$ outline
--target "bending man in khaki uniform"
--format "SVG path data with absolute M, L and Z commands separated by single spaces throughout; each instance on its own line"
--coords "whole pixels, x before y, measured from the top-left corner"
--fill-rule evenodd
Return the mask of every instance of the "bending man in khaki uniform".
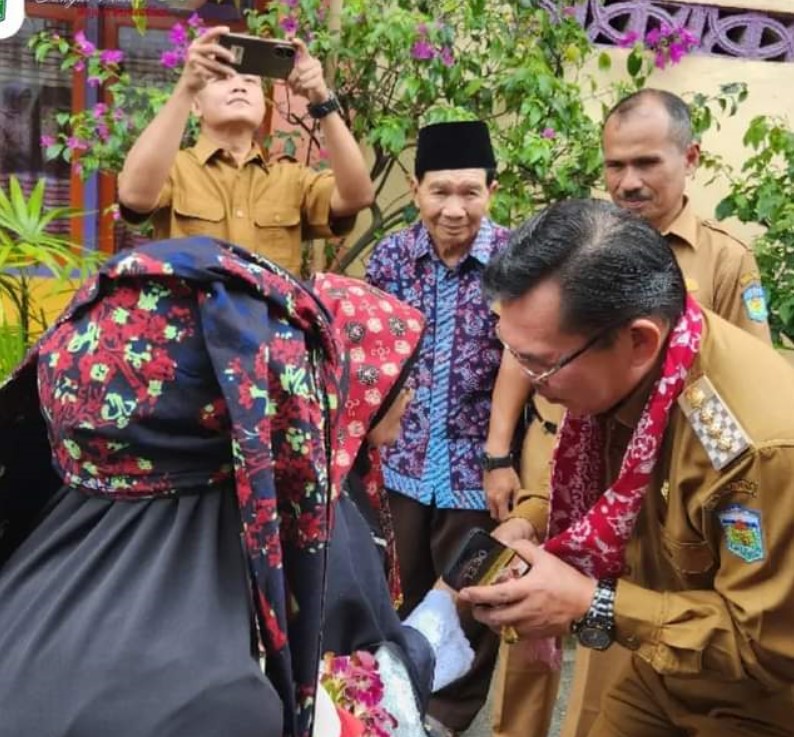
M 460 599 L 473 603 L 475 617 L 495 629 L 512 627 L 540 653 L 539 640 L 575 632 L 581 646 L 608 651 L 618 643 L 632 652 L 602 700 L 590 737 L 729 737 L 791 734 L 791 716 L 794 712 L 794 640 L 791 636 L 794 604 L 794 371 L 773 349 L 687 298 L 684 277 L 663 238 L 646 222 L 609 203 L 587 200 L 556 204 L 514 232 L 507 250 L 487 266 L 485 288 L 501 305 L 499 336 L 543 398 L 566 408 L 552 470 L 548 534 L 541 549 L 527 540 L 534 533 L 529 523 L 514 520 L 511 545 L 533 565 L 524 577 L 501 584 L 464 590 Z
M 638 213 L 663 233 L 685 275 L 687 288 L 700 304 L 769 343 L 765 304 L 753 252 L 714 223 L 697 218 L 685 194 L 686 179 L 697 167 L 700 147 L 693 139 L 688 107 L 680 98 L 666 91 L 647 89 L 623 99 L 608 115 L 602 132 L 606 185 L 615 204 Z M 535 397 L 534 409 L 541 422 L 533 422 L 527 435 L 521 460 L 521 483 L 511 466 L 483 474 L 492 515 L 502 520 L 515 516 L 529 520 L 541 538 L 546 530 L 549 461 L 562 408 L 551 406 Z M 502 644 L 494 685 L 493 729 L 495 737 L 544 737 L 548 732 L 558 688 L 559 672 L 538 661 L 528 661 L 519 649 Z M 612 648 L 607 657 L 599 654 L 597 663 L 589 651 L 578 651 L 576 673 L 563 732 L 566 737 L 583 737 L 597 714 L 602 690 L 610 683 L 609 675 L 619 668 L 620 648 Z M 530 394 L 531 383 L 507 351 L 494 388 L 493 407 L 486 450 L 492 456 L 507 456 L 514 428 Z
M 264 120 L 265 104 L 261 78 L 237 73 L 227 64 L 233 60 L 232 52 L 217 44 L 218 37 L 230 29 L 222 26 L 208 30 L 190 45 L 182 74 L 171 97 L 130 150 L 119 178 L 119 198 L 123 217 L 136 224 L 152 217 L 155 239 L 199 235 L 211 236 L 234 243 L 267 257 L 297 275 L 302 263 L 301 243 L 304 238 L 339 236 L 351 230 L 355 214 L 373 202 L 374 190 L 360 150 L 339 113 L 339 103 L 325 84 L 321 65 L 299 40 L 294 40 L 298 59 L 287 82 L 291 92 L 309 99 L 308 112 L 318 121 L 332 171 L 319 173 L 293 162 L 268 163 L 254 136 Z M 201 134 L 195 146 L 180 152 L 180 143 L 191 111 L 200 118 Z

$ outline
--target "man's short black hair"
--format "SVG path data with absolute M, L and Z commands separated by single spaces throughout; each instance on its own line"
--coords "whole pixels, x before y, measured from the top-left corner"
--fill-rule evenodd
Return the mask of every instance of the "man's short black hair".
M 672 325 L 684 310 L 686 293 L 683 275 L 666 240 L 646 221 L 609 202 L 589 199 L 563 201 L 548 207 L 512 232 L 507 248 L 489 263 L 484 274 L 484 287 L 492 299 L 508 302 L 520 298 L 547 279 L 557 280 L 561 291 L 560 329 L 571 334 L 591 335 L 612 327 L 616 328 L 638 317 L 659 316 Z

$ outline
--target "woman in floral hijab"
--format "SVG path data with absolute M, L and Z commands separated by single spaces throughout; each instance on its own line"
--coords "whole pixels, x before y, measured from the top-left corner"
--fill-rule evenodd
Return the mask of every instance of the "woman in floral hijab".
M 285 272 L 243 250 L 205 237 L 153 243 L 112 258 L 83 288 L 0 391 L 0 652 L 0 736 L 37 737 L 304 737 L 312 733 L 331 510 L 330 456 L 331 408 L 336 402 L 337 347 L 327 315 L 312 293 Z
M 452 599 L 447 592 L 434 591 L 407 627 L 399 620 L 395 610 L 400 598 L 399 576 L 387 496 L 383 483 L 378 447 L 397 441 L 401 419 L 413 395 L 409 377 L 421 342 L 424 320 L 420 312 L 364 282 L 325 273 L 315 277 L 312 287 L 330 313 L 341 356 L 339 378 L 341 400 L 334 421 L 333 475 L 342 492 L 334 507 L 333 526 L 330 543 L 323 632 L 323 651 L 339 656 L 363 650 L 375 653 L 378 668 L 389 677 L 383 677 L 382 706 L 395 717 L 392 724 L 383 714 L 374 720 L 372 704 L 365 719 L 373 723 L 365 734 L 413 737 L 425 733 L 420 715 L 432 690 L 442 687 L 444 679 L 461 675 L 469 667 L 471 650 L 460 628 Z

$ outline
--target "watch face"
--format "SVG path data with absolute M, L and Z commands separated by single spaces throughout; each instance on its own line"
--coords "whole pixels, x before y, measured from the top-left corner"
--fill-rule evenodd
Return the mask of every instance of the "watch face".
M 613 634 L 606 629 L 600 627 L 584 624 L 579 630 L 577 634 L 579 641 L 583 646 L 596 650 L 605 650 L 613 643 Z

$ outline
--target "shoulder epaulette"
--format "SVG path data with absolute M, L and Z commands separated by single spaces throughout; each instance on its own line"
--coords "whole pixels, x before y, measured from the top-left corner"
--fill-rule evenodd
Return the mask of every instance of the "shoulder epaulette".
M 679 405 L 687 418 L 716 470 L 721 470 L 751 447 L 751 442 L 748 435 L 706 376 L 702 376 L 684 389 L 678 400 Z
M 752 250 L 750 246 L 744 241 L 728 230 L 718 221 L 711 219 L 703 219 L 701 221 L 704 226 L 729 238 L 746 250 Z

